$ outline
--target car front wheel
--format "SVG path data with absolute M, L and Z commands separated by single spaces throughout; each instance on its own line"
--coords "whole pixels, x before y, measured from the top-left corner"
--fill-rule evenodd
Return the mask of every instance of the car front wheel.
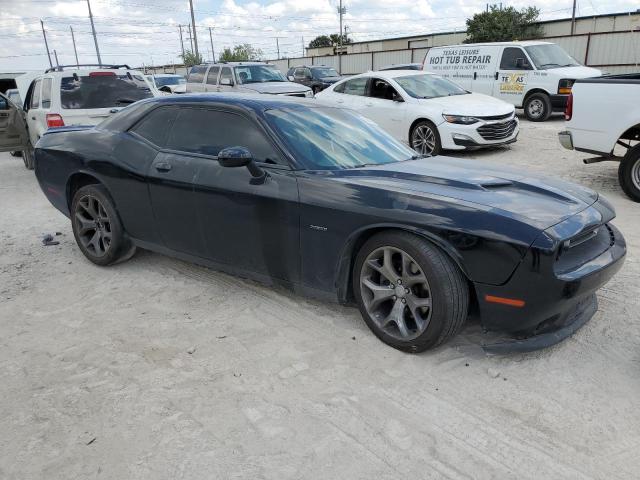
M 640 203 L 640 144 L 639 144 L 628 150 L 619 167 L 618 175 L 620 184 L 624 192 L 633 200 Z
M 29 170 L 33 170 L 34 168 L 34 151 L 33 147 L 30 142 L 29 142 L 26 149 L 22 151 L 22 156 L 25 167 Z
M 524 107 L 524 112 L 527 119 L 534 122 L 546 121 L 552 113 L 552 105 L 549 96 L 543 93 L 534 93 L 526 99 Z
M 135 247 L 125 233 L 124 229 L 110 196 L 104 186 L 97 184 L 91 184 L 80 188 L 73 197 L 71 208 L 71 217 L 74 236 L 81 251 L 91 262 L 103 266 L 110 265 L 130 258 L 135 251 Z
M 457 265 L 437 247 L 421 238 L 406 232 L 384 232 L 369 239 L 360 250 L 356 259 L 353 275 L 354 294 L 363 318 L 375 335 L 390 346 L 403 351 L 415 353 L 438 346 L 454 336 L 461 328 L 467 316 L 469 297 L 468 287 L 464 277 Z
M 423 155 L 428 155 L 435 156 L 439 154 L 441 150 L 441 141 L 439 133 L 436 126 L 432 122 L 424 120 L 416 124 L 412 129 L 409 136 L 410 138 L 410 146 L 417 152 Z

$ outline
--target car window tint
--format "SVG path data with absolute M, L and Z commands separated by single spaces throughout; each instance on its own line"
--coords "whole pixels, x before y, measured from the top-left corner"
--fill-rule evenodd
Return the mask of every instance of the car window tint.
M 215 67 L 211 67 L 207 75 L 207 79 L 206 83 L 212 85 L 217 85 L 217 79 L 220 68 L 216 66 Z
M 227 67 L 224 67 L 222 70 L 220 80 L 222 84 L 222 80 L 226 79 L 230 80 L 233 85 L 233 78 L 231 68 Z
M 205 66 L 193 66 L 190 71 L 189 74 L 188 79 L 187 81 L 191 83 L 202 83 L 203 81 L 205 72 L 207 67 Z
M 344 93 L 345 89 L 345 86 L 346 82 L 344 82 L 335 86 L 335 87 L 333 90 L 334 92 L 339 93 Z
M 303 78 L 305 75 L 305 69 L 303 68 L 297 68 L 295 71 L 294 76 L 299 78 Z
M 62 77 L 60 86 L 61 98 L 61 105 L 63 109 L 87 109 L 121 107 L 128 105 L 142 99 L 151 98 L 153 95 L 149 86 L 141 75 L 129 74 L 123 75 L 89 75 L 66 77 Z
M 370 97 L 382 99 L 387 100 L 393 100 L 399 96 L 395 89 L 385 81 L 380 79 L 372 79 L 371 86 L 369 94 Z
M 37 80 L 34 85 L 34 89 L 33 90 L 30 104 L 30 108 L 34 109 L 35 108 L 39 108 L 40 104 L 41 81 L 42 80 Z
M 171 129 L 167 143 L 167 147 L 174 150 L 217 156 L 220 150 L 229 147 L 241 146 L 250 150 L 255 160 L 260 162 L 281 163 L 275 149 L 256 125 L 246 118 L 237 114 L 215 110 L 195 108 L 182 108 L 179 113 Z
M 8 110 L 9 108 L 9 103 L 4 97 L 0 96 L 0 110 Z
M 45 78 L 42 83 L 42 87 L 41 106 L 44 110 L 50 108 L 51 104 L 51 100 L 52 78 Z
M 160 147 L 165 147 L 167 136 L 175 119 L 177 112 L 177 108 L 165 107 L 161 107 L 153 110 L 149 113 L 139 122 L 135 126 L 132 131 L 156 145 Z
M 528 64 L 528 60 L 526 60 L 526 56 L 524 52 L 521 48 L 513 47 L 508 47 L 504 49 L 501 61 L 500 69 L 505 70 L 522 70 L 529 69 L 532 67 L 517 66 L 517 59 L 519 58 L 524 60 L 525 64 Z
M 369 78 L 363 77 L 362 78 L 358 78 L 345 82 L 344 89 L 344 93 L 351 95 L 364 96 L 367 82 Z

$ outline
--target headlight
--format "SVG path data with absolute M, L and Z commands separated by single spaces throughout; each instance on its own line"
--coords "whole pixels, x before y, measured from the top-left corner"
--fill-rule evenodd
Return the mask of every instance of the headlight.
M 305 92 L 305 96 L 308 97 L 313 97 L 313 91 L 311 90 L 309 90 Z
M 478 122 L 478 119 L 473 117 L 468 116 L 464 116 L 452 115 L 443 114 L 443 118 L 450 123 L 468 125 Z
M 558 85 L 558 94 L 570 94 L 572 90 L 572 86 L 575 81 L 574 79 L 560 79 Z

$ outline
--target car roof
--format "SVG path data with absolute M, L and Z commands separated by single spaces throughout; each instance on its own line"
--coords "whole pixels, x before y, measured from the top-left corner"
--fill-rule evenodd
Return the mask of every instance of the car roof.
M 314 108 L 327 106 L 317 102 L 313 99 L 308 99 L 283 95 L 272 95 L 240 93 L 187 93 L 185 94 L 155 97 L 138 101 L 136 104 L 148 103 L 169 104 L 227 104 L 231 106 L 237 106 L 244 107 L 249 110 L 262 111 L 273 108 L 283 108 L 295 106 Z

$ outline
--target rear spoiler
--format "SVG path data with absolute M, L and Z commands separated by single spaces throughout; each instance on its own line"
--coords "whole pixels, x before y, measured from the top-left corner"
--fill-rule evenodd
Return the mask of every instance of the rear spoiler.
M 94 125 L 75 125 L 71 126 L 67 126 L 50 128 L 46 130 L 43 134 L 43 136 L 46 135 L 65 132 L 80 131 L 92 129 L 94 128 Z

